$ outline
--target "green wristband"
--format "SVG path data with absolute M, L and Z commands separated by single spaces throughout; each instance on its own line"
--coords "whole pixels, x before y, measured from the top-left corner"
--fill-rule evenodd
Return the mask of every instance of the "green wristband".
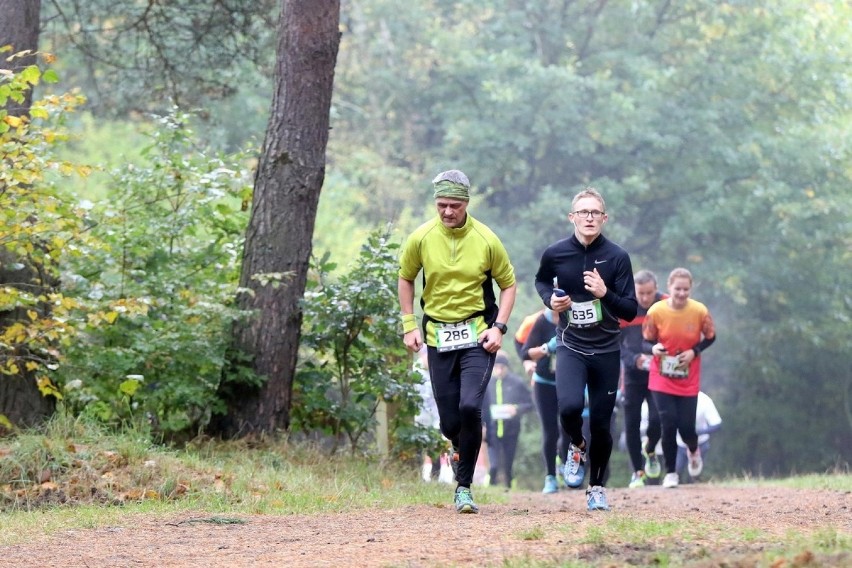
M 403 333 L 406 334 L 417 329 L 416 319 L 414 314 L 403 314 L 402 317 Z

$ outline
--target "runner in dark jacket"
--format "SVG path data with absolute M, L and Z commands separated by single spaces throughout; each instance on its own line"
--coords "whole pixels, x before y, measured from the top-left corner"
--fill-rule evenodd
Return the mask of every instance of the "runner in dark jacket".
M 666 296 L 658 291 L 656 277 L 650 270 L 640 270 L 634 276 L 638 306 L 637 317 L 631 322 L 621 320 L 622 333 L 621 350 L 621 359 L 624 370 L 622 406 L 624 410 L 625 426 L 625 440 L 633 472 L 629 485 L 631 489 L 645 486 L 648 478 L 657 480 L 661 473 L 661 467 L 654 450 L 662 435 L 659 416 L 648 387 L 650 362 L 652 358 L 650 346 L 642 338 L 642 326 L 649 307 Z M 640 431 L 642 402 L 647 400 L 648 410 L 647 443 L 642 447 Z
M 607 220 L 604 199 L 595 189 L 586 189 L 574 197 L 569 218 L 574 227 L 574 234 L 549 246 L 543 253 L 535 280 L 536 288 L 545 305 L 559 314 L 556 378 L 560 420 L 571 441 L 568 461 L 563 475 L 569 487 L 580 488 L 584 482 L 586 454 L 588 449 L 590 469 L 587 503 L 589 510 L 609 510 L 604 487 L 605 475 L 612 449 L 610 423 L 615 403 L 620 373 L 620 335 L 619 318 L 630 322 L 635 317 L 637 309 L 631 260 L 626 251 L 602 235 L 602 228 Z M 589 397 L 590 441 L 584 440 L 582 434 L 582 416 L 586 387 Z

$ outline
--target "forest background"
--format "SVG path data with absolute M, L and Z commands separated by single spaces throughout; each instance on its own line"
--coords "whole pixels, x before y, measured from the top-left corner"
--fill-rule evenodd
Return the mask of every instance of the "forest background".
M 703 385 L 721 412 L 725 426 L 714 438 L 713 473 L 767 475 L 846 469 L 852 458 L 852 382 L 850 342 L 852 127 L 852 8 L 845 2 L 684 1 L 680 2 L 529 0 L 434 1 L 363 0 L 342 5 L 326 172 L 313 239 L 315 266 L 309 279 L 298 371 L 293 382 L 292 430 L 307 436 L 331 433 L 359 451 L 374 451 L 373 426 L 381 398 L 401 405 L 393 435 L 401 447 L 429 443 L 420 431 L 403 427 L 416 408 L 413 379 L 399 374 L 409 363 L 397 342 L 392 293 L 394 246 L 432 213 L 430 180 L 437 171 L 456 167 L 468 173 L 475 189 L 470 211 L 502 237 L 516 268 L 520 295 L 509 328 L 540 307 L 532 283 L 540 252 L 566 232 L 571 195 L 591 184 L 607 198 L 608 235 L 629 250 L 636 269 L 651 268 L 661 280 L 676 266 L 687 266 L 697 278 L 693 296 L 710 307 L 720 336 L 703 360 Z M 53 54 L 58 83 L 39 82 L 36 99 L 78 89 L 87 101 L 61 120 L 69 138 L 45 150 L 83 176 L 77 179 L 46 176 L 85 227 L 73 248 L 64 248 L 61 279 L 70 314 L 86 314 L 41 389 L 62 399 L 59 410 L 113 424 L 142 417 L 168 440 L 201 433 L 217 411 L 230 323 L 243 315 L 234 308 L 255 158 L 269 117 L 277 3 L 261 2 L 242 12 L 229 2 L 211 2 L 212 13 L 229 14 L 230 34 L 188 38 L 205 3 L 176 1 L 163 15 L 161 35 L 133 35 L 133 18 L 168 8 L 156 3 L 129 3 L 118 10 L 98 1 L 57 0 L 43 3 L 41 50 Z M 536 470 L 535 421 L 530 418 L 522 462 Z M 376 316 L 373 331 L 360 327 L 372 311 Z M 258 275 L 275 286 L 285 275 Z M 379 291 L 369 299 L 352 292 Z

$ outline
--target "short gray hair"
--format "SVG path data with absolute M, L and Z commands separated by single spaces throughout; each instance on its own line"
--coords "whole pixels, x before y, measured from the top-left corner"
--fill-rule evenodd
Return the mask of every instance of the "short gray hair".
M 652 282 L 656 287 L 657 283 L 656 275 L 652 271 L 644 269 L 637 272 L 634 276 L 634 280 L 635 284 L 646 284 Z

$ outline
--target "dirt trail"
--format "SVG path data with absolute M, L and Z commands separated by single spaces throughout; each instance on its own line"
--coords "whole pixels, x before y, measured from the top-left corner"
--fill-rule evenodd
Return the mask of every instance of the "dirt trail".
M 667 558 L 671 565 L 710 566 L 758 566 L 763 551 L 785 546 L 804 533 L 819 533 L 827 540 L 845 540 L 848 550 L 852 531 L 852 496 L 850 492 L 757 488 L 728 488 L 712 485 L 690 485 L 667 491 L 655 485 L 641 490 L 608 489 L 612 512 L 586 512 L 583 491 L 563 491 L 553 497 L 529 492 L 513 493 L 507 505 L 482 503 L 480 515 L 457 515 L 450 506 L 413 506 L 396 509 L 373 509 L 340 514 L 301 516 L 220 516 L 184 514 L 178 517 L 127 516 L 121 526 L 67 531 L 24 544 L 0 548 L 0 566 L 82 568 L 151 567 L 366 566 L 396 567 L 469 566 L 501 566 L 505 560 L 579 561 L 598 566 L 653 565 L 659 557 Z M 802 566 L 852 565 L 852 554 L 826 556 L 814 551 L 795 560 Z M 633 522 L 651 519 L 672 523 L 649 535 L 635 534 Z

